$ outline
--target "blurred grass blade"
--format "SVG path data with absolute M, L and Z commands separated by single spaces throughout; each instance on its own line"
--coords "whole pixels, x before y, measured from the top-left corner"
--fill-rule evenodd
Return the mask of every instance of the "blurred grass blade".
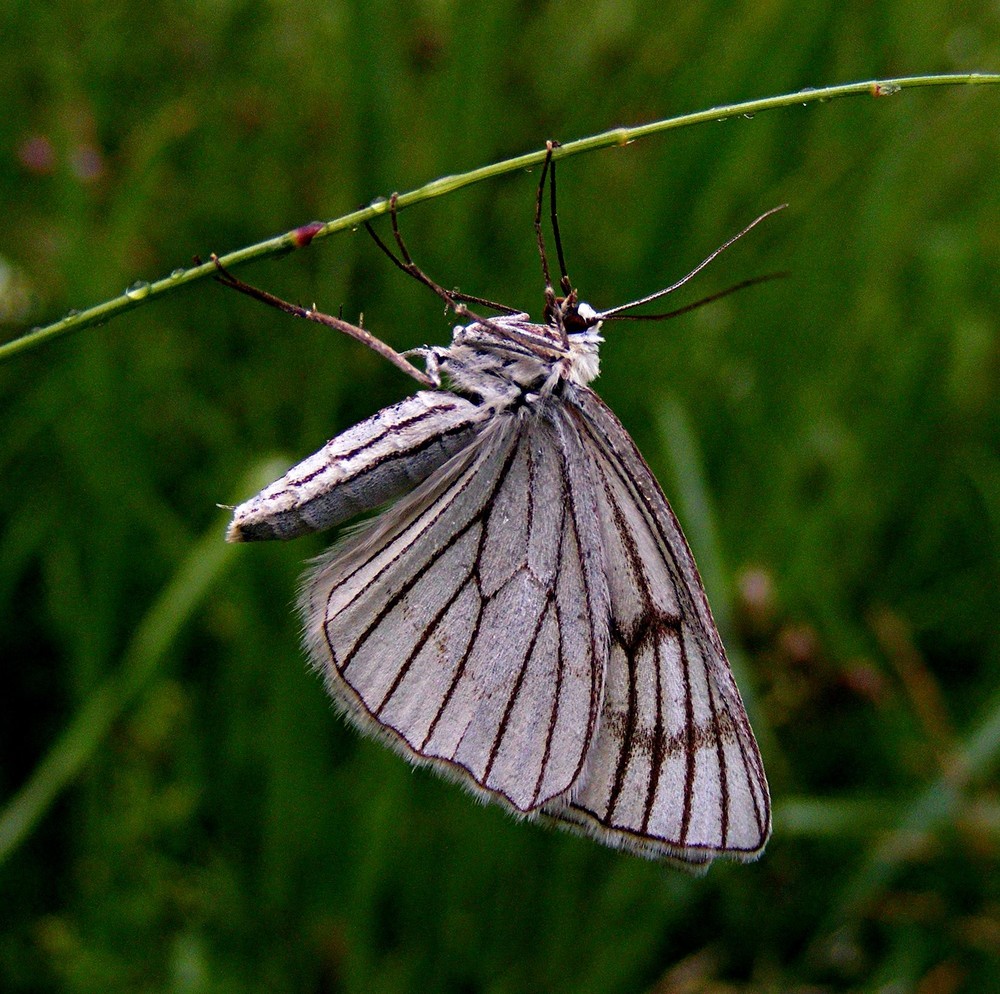
M 987 704 L 982 721 L 968 737 L 949 765 L 948 770 L 925 790 L 898 821 L 890 835 L 875 848 L 842 890 L 839 899 L 832 902 L 832 911 L 824 927 L 816 933 L 824 941 L 847 921 L 855 921 L 864 910 L 887 886 L 902 866 L 913 854 L 924 846 L 932 835 L 955 821 L 965 800 L 965 791 L 971 782 L 988 777 L 1000 759 L 1000 695 Z
M 217 518 L 204 535 L 195 543 L 173 577 L 146 614 L 124 654 L 120 670 L 96 688 L 29 779 L 0 812 L 0 865 L 12 855 L 60 794 L 83 769 L 113 725 L 157 673 L 177 637 L 233 559 L 235 547 L 223 542 L 224 529 Z M 258 464 L 236 489 L 239 495 L 258 490 L 276 475 L 274 461 Z
M 898 805 L 886 798 L 813 797 L 785 795 L 774 803 L 774 819 L 776 830 L 786 837 L 845 839 L 870 839 L 872 834 L 884 831 L 893 825 Z

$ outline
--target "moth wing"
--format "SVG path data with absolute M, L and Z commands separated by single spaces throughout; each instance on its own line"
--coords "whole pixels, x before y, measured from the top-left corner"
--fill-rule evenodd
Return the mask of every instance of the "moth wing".
M 585 475 L 580 439 L 565 421 L 526 409 L 496 414 L 475 440 L 369 526 L 320 558 L 304 584 L 301 600 L 307 648 L 335 700 L 361 729 L 381 736 L 415 762 L 430 764 L 488 799 L 496 799 L 516 813 L 529 813 L 568 791 L 577 780 L 587 758 L 599 716 L 607 654 L 607 603 L 596 508 L 578 503 L 593 491 Z
M 770 801 L 761 758 L 689 548 L 660 487 L 629 436 L 610 409 L 588 388 L 575 388 L 567 394 L 566 416 L 574 420 L 585 440 L 596 488 L 611 601 L 611 641 L 602 710 L 597 733 L 576 791 L 547 804 L 543 813 L 594 835 L 603 842 L 697 867 L 721 856 L 752 860 L 762 851 L 770 832 Z
M 227 537 L 230 542 L 294 538 L 307 533 L 327 529 L 409 491 L 476 437 L 489 413 L 486 408 L 447 391 L 422 391 L 382 410 L 330 440 L 322 448 L 291 468 L 284 476 L 235 509 Z

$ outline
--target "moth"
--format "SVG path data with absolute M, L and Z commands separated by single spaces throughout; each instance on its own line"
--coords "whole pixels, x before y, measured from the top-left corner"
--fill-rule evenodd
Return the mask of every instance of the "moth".
M 731 243 L 733 238 L 678 283 L 641 300 L 602 312 L 580 301 L 566 274 L 555 211 L 555 164 L 550 143 L 536 198 L 535 223 L 545 283 L 545 318 L 536 324 L 528 314 L 442 288 L 412 263 L 391 210 L 398 256 L 371 232 L 395 264 L 437 292 L 462 319 L 449 346 L 418 349 L 424 372 L 359 326 L 287 304 L 220 271 L 221 281 L 297 314 L 333 326 L 374 347 L 426 388 L 340 434 L 235 510 L 227 537 L 232 542 L 287 539 L 332 527 L 367 511 L 389 505 L 322 555 L 305 575 L 299 603 L 307 651 L 337 705 L 355 726 L 522 818 L 547 821 L 634 853 L 702 870 L 719 856 L 751 861 L 763 851 L 771 829 L 769 793 L 761 758 L 689 547 L 661 488 L 624 427 L 589 385 L 598 375 L 602 323 L 677 288 Z M 562 273 L 559 296 L 550 281 L 541 223 L 545 176 L 550 176 L 551 218 Z M 485 319 L 470 311 L 469 304 L 485 305 L 501 313 Z

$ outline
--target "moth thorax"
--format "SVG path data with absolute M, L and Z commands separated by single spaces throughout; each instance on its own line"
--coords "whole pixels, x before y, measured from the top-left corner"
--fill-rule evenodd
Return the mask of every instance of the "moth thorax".
M 535 356 L 486 347 L 482 342 L 475 344 L 455 344 L 440 353 L 440 367 L 458 392 L 475 394 L 487 399 L 512 400 L 526 391 L 537 391 L 552 377 L 553 363 Z
M 581 385 L 587 385 L 598 376 L 600 371 L 599 354 L 600 336 L 588 332 L 586 338 L 582 335 L 570 336 L 570 354 L 567 360 L 566 378 L 572 382 Z
M 580 303 L 576 309 L 576 314 L 586 322 L 581 330 L 573 331 L 568 335 L 569 351 L 568 369 L 566 378 L 577 384 L 586 385 L 599 375 L 599 350 L 604 338 L 600 335 L 601 323 L 596 312 L 587 303 Z

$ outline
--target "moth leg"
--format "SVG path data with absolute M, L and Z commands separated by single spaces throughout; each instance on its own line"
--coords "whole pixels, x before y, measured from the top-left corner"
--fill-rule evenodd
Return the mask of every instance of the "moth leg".
M 341 318 L 318 311 L 315 306 L 307 308 L 294 304 L 239 279 L 223 267 L 214 253 L 211 257 L 218 271 L 216 278 L 221 284 L 288 314 L 315 322 L 343 333 L 367 346 L 425 387 L 434 387 L 438 384 L 411 363 L 401 354 L 360 326 L 349 323 Z
M 369 222 L 365 222 L 365 228 L 378 247 L 390 260 L 399 269 L 433 291 L 460 318 L 485 322 L 471 311 L 464 305 L 472 304 L 489 308 L 503 314 L 514 315 L 519 313 L 519 309 L 487 299 L 455 290 L 447 290 L 426 274 L 413 260 L 406 246 L 399 228 L 397 202 L 398 194 L 393 193 L 390 199 L 390 214 L 394 239 L 399 250 L 399 256 L 388 246 L 376 232 Z

